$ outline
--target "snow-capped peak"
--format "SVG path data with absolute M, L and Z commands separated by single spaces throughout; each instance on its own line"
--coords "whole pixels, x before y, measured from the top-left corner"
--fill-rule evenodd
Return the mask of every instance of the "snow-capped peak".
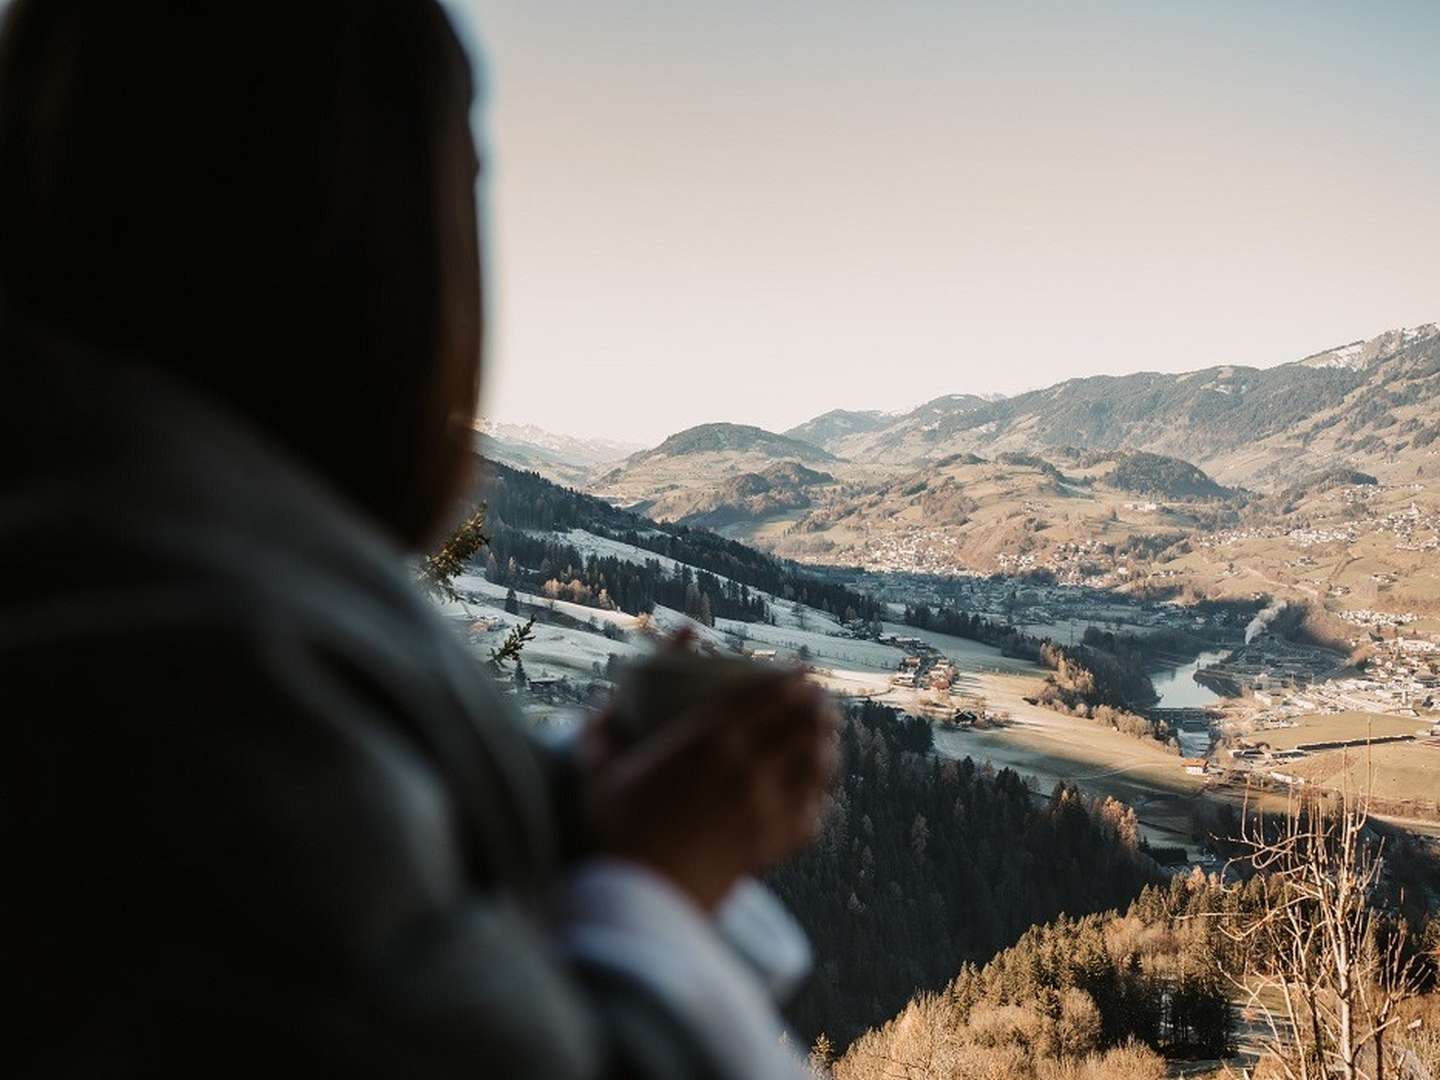
M 1398 350 L 1413 343 L 1440 335 L 1440 326 L 1432 322 L 1408 328 L 1402 328 L 1385 332 L 1372 339 L 1356 341 L 1315 354 L 1298 361 L 1299 365 L 1320 369 L 1345 369 L 1355 371 L 1364 370 L 1394 354 Z

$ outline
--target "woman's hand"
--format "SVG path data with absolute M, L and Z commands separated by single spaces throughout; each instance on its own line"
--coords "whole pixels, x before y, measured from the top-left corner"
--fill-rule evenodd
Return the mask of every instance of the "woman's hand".
M 661 874 L 705 908 L 712 909 L 740 878 L 761 871 L 814 838 L 838 759 L 838 713 L 828 696 L 797 674 L 776 674 L 660 723 L 639 740 L 628 744 L 618 732 L 612 714 L 602 715 L 588 730 L 582 746 L 581 826 L 593 851 L 634 861 Z

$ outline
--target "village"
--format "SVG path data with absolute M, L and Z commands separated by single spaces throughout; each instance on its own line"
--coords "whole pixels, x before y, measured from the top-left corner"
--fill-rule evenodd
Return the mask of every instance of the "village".
M 875 574 L 932 575 L 962 578 L 988 576 L 988 572 L 977 567 L 965 554 L 963 537 L 949 529 L 916 527 L 896 533 L 887 533 L 871 539 L 859 561 L 863 569 Z M 993 570 L 1002 575 L 1017 577 L 1043 572 L 1060 584 L 1100 589 L 1111 588 L 1129 581 L 1135 572 L 1128 559 L 1114 557 L 1109 545 L 1097 540 L 1062 542 L 1044 551 L 1000 552 L 994 556 Z

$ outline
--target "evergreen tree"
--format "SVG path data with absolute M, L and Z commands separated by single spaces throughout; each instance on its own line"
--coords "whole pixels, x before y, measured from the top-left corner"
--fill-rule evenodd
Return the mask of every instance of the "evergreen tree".
M 842 776 L 831 815 L 817 845 L 776 870 L 770 880 L 812 938 L 818 974 L 793 1007 L 791 1017 L 801 1034 L 810 1038 L 824 1030 L 841 1047 L 866 1027 L 891 1017 L 917 991 L 938 989 L 969 961 L 983 962 L 1021 936 L 1031 925 L 1053 919 L 1062 911 L 1081 913 L 1123 907 L 1158 873 L 1123 814 L 1061 786 L 1048 804 L 1038 800 L 1017 774 L 961 761 L 942 761 L 930 754 L 932 731 L 922 718 L 902 718 L 896 711 L 867 701 L 854 707 L 841 733 Z M 1022 982 L 1064 990 L 1031 973 Z M 1059 1016 L 1063 997 L 1053 998 Z

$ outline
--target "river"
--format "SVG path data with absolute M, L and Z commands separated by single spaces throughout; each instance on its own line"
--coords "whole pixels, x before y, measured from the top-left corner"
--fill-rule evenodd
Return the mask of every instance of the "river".
M 1179 667 L 1164 669 L 1151 675 L 1151 680 L 1159 699 L 1156 706 L 1169 709 L 1202 708 L 1224 700 L 1220 695 L 1195 680 L 1196 673 L 1203 668 L 1219 662 L 1229 655 L 1227 651 L 1209 651 L 1200 653 L 1193 661 Z M 1181 731 L 1177 734 L 1182 752 L 1187 756 L 1203 756 L 1209 752 L 1211 736 L 1209 731 Z
M 1195 680 L 1196 673 L 1201 669 L 1212 665 L 1224 659 L 1229 655 L 1228 651 L 1208 651 L 1200 653 L 1193 661 L 1179 667 L 1165 669 L 1151 674 L 1151 680 L 1159 699 L 1157 705 L 1161 708 L 1202 708 L 1223 700 L 1220 695 Z

